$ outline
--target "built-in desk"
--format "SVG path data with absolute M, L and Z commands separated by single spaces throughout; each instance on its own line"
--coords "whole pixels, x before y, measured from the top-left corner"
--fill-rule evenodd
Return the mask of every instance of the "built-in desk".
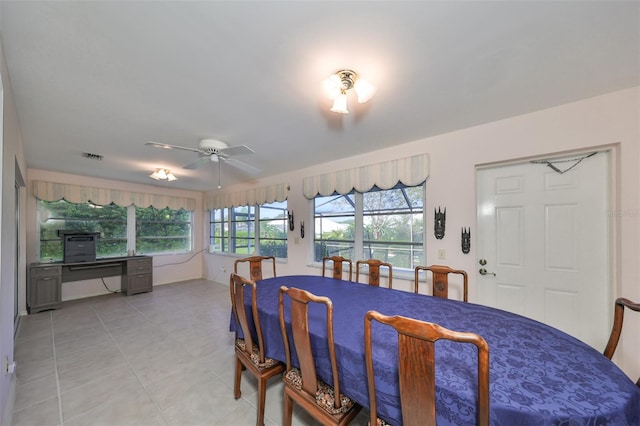
M 129 295 L 153 291 L 152 256 L 129 256 L 124 257 L 102 259 L 90 262 L 66 263 L 34 263 L 30 265 L 27 290 L 27 308 L 29 313 L 35 313 L 45 310 L 58 308 L 61 303 L 61 283 L 114 276 L 121 276 L 121 290 L 124 294 Z

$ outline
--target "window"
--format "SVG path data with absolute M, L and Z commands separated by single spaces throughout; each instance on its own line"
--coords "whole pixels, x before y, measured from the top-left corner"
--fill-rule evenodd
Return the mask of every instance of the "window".
M 231 233 L 231 249 L 233 253 L 245 254 L 246 255 L 250 254 L 254 251 L 255 231 L 255 207 L 251 206 L 243 206 L 241 207 L 234 207 L 231 211 L 231 225 L 230 229 Z
M 273 256 L 277 258 L 287 258 L 287 232 L 288 226 L 287 203 L 286 202 L 277 202 L 264 204 L 259 207 L 259 253 L 264 256 Z
M 40 227 L 39 231 L 40 241 L 40 260 L 45 261 L 63 261 L 63 240 L 58 234 L 58 230 L 65 230 L 76 231 L 80 233 L 100 233 L 96 246 L 96 257 L 110 257 L 126 255 L 127 251 L 127 208 L 112 204 L 101 206 L 89 203 L 77 204 L 63 200 L 52 202 L 39 200 L 38 212 Z
M 63 240 L 58 234 L 58 230 L 99 233 L 96 249 L 96 257 L 101 258 L 115 257 L 127 255 L 127 247 L 135 247 L 138 253 L 154 254 L 183 252 L 191 250 L 191 231 L 192 213 L 181 210 L 145 208 L 136 208 L 135 206 L 123 207 L 112 204 L 101 206 L 90 203 L 73 203 L 63 200 L 50 202 L 38 199 L 38 212 L 40 244 L 40 261 L 63 261 Z M 128 241 L 127 227 L 136 227 L 135 241 Z M 130 210 L 136 214 L 129 214 Z M 135 221 L 139 221 L 137 227 Z
M 245 206 L 210 210 L 210 244 L 215 252 L 246 255 L 257 254 L 282 258 L 287 258 L 287 201 L 262 204 L 258 206 Z
M 366 193 L 355 192 L 345 195 L 334 195 L 326 197 L 315 197 L 314 204 L 315 230 L 314 234 L 315 248 L 315 261 L 320 262 L 322 257 L 338 255 L 352 259 L 366 259 L 375 258 L 391 263 L 394 267 L 412 269 L 417 265 L 424 263 L 424 185 L 409 187 L 400 185 L 396 188 L 388 190 L 373 190 Z
M 355 201 L 355 195 L 353 194 L 324 197 L 315 197 L 315 224 L 314 231 L 315 261 L 320 262 L 323 257 L 334 256 L 342 256 L 350 259 L 354 259 Z
M 182 209 L 178 210 L 173 210 L 168 208 L 162 209 L 157 209 L 153 207 L 146 208 L 135 208 L 136 238 L 136 253 L 141 254 L 159 254 L 187 252 L 191 251 L 191 233 L 192 214 Z
M 229 228 L 229 209 L 216 209 L 211 211 L 210 212 L 210 245 L 213 251 L 218 252 L 229 252 L 230 243 Z
M 417 265 L 423 264 L 424 254 L 423 242 L 424 238 L 423 197 L 424 188 L 421 186 L 369 192 L 362 194 L 363 200 L 363 259 L 379 259 L 391 263 L 394 267 L 413 269 Z

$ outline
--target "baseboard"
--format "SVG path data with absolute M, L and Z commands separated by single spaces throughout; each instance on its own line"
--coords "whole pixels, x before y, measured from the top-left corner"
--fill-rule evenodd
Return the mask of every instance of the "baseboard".
M 2 426 L 12 426 L 12 420 L 13 410 L 15 402 L 17 379 L 16 375 L 12 373 L 10 381 L 9 389 L 3 415 L 2 416 Z

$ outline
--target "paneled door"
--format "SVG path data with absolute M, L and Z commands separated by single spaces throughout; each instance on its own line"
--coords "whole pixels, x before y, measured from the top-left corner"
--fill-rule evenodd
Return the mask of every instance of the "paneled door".
M 477 291 L 479 303 L 524 315 L 563 330 L 600 350 L 604 348 L 610 331 L 611 315 L 609 188 L 609 152 L 599 152 L 525 163 L 479 168 L 476 172 L 478 228 Z

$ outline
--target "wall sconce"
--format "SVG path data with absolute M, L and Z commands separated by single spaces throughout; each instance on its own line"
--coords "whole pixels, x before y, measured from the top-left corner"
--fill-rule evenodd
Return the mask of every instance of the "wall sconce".
M 149 177 L 156 180 L 163 180 L 174 181 L 178 178 L 174 176 L 170 170 L 166 169 L 159 168 L 154 171 Z
M 353 88 L 357 95 L 357 99 L 359 103 L 363 103 L 369 100 L 375 94 L 376 88 L 364 79 L 358 77 L 355 71 L 344 69 L 337 72 L 326 79 L 323 84 L 324 90 L 328 97 L 334 101 L 330 111 L 348 115 L 347 104 L 347 91 Z

